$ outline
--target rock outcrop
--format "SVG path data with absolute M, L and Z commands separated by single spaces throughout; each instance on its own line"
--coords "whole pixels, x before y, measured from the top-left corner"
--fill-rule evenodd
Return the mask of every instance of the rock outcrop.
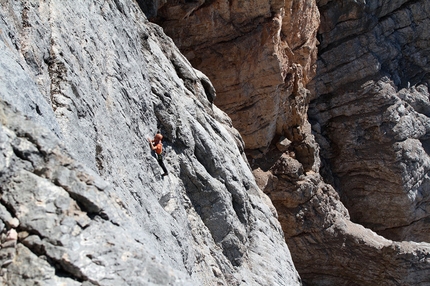
M 343 1 L 320 0 L 226 1 L 116 1 L 81 3 L 54 1 L 3 1 L 0 5 L 0 125 L 0 279 L 5 285 L 147 285 L 297 285 L 302 283 L 312 285 L 428 285 L 430 274 L 429 213 L 430 124 L 429 79 L 428 74 L 430 6 L 425 0 Z M 145 139 L 160 131 L 164 134 L 165 160 L 170 176 L 164 177 Z M 164 27 L 148 22 L 140 9 L 153 21 Z M 173 38 L 181 53 L 164 31 Z
M 322 156 L 330 166 L 333 181 L 350 213 L 352 220 L 372 229 L 388 238 L 396 240 L 430 241 L 429 223 L 430 197 L 430 161 L 428 143 L 430 132 L 430 104 L 427 86 L 429 81 L 426 59 L 430 52 L 428 28 L 430 24 L 430 4 L 425 1 L 385 1 L 380 5 L 357 2 L 349 8 L 339 6 L 335 1 L 327 1 L 321 8 L 324 20 L 320 29 L 321 45 L 317 76 L 314 80 L 313 88 L 318 96 L 312 104 L 311 115 L 315 122 L 317 137 L 322 147 Z M 354 37 L 349 36 L 354 30 Z
M 304 282 L 313 285 L 425 285 L 429 283 L 430 251 L 428 240 L 428 131 L 429 127 L 428 110 L 428 48 L 429 7 L 425 1 L 289 1 L 203 1 L 154 1 L 144 9 L 150 18 L 161 25 L 192 63 L 207 74 L 217 90 L 216 103 L 231 116 L 233 123 L 243 136 L 247 155 L 258 184 L 271 198 L 277 210 L 296 266 Z M 307 115 L 310 100 L 310 121 Z M 318 42 L 318 58 L 315 62 Z
M 305 120 L 297 111 L 307 114 L 307 95 L 304 86 L 315 74 L 316 47 L 316 34 L 319 23 L 319 15 L 316 5 L 311 1 L 218 1 L 198 1 L 184 4 L 177 1 L 164 1 L 153 20 L 163 26 L 167 34 L 172 36 L 178 46 L 193 65 L 204 72 L 211 80 L 217 91 L 215 103 L 231 117 L 234 125 L 242 136 L 248 149 L 267 148 L 276 134 L 285 133 L 293 134 L 295 127 L 303 125 Z
M 3 1 L 0 5 L 1 20 L 0 27 L 0 147 L 0 217 L 1 244 L 0 255 L 2 284 L 14 285 L 296 285 L 300 283 L 273 206 L 265 194 L 258 188 L 245 157 L 243 141 L 227 116 L 214 105 L 215 89 L 204 74 L 194 69 L 157 24 L 150 24 L 134 1 L 70 2 L 53 1 Z M 163 178 L 146 140 L 158 131 L 164 134 L 165 161 L 170 175 Z

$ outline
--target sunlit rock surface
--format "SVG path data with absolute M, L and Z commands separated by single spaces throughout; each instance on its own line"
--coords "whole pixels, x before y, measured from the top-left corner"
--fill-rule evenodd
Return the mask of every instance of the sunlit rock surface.
M 212 103 L 216 95 L 212 84 L 203 73 L 193 68 L 159 26 L 149 23 L 137 4 L 132 1 L 25 1 L 3 1 L 0 5 L 0 99 L 0 176 L 1 184 L 0 225 L 2 247 L 0 253 L 2 284 L 14 285 L 299 285 L 300 279 L 294 266 L 273 206 L 268 198 L 257 186 L 244 154 L 243 141 L 227 116 Z M 164 159 L 170 175 L 162 178 L 160 168 L 146 141 L 158 131 L 164 135 Z

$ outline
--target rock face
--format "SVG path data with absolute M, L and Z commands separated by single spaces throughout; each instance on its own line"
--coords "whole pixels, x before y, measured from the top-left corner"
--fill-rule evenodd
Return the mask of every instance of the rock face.
M 257 185 L 245 157 L 243 142 L 227 115 L 214 106 L 215 90 L 206 76 L 193 68 L 159 27 L 148 22 L 134 1 L 70 2 L 55 1 L 3 1 L 0 5 L 1 18 L 0 29 L 0 147 L 0 181 L 1 280 L 6 285 L 275 285 L 299 285 L 300 279 L 294 266 L 273 206 Z M 164 178 L 146 140 L 160 130 L 164 136 L 165 161 L 170 175 Z
M 301 114 L 297 114 L 298 109 L 306 114 L 307 106 L 307 94 L 303 87 L 315 74 L 316 44 L 316 34 L 319 23 L 319 15 L 316 5 L 311 1 L 230 1 L 218 0 L 214 1 L 198 1 L 183 5 L 177 1 L 164 1 L 153 20 L 162 25 L 167 34 L 172 36 L 181 50 L 194 66 L 203 71 L 211 80 L 217 91 L 216 104 L 230 115 L 234 125 L 241 134 L 248 149 L 267 148 L 276 134 L 289 133 L 293 136 L 294 128 L 305 124 Z
M 317 137 L 323 147 L 321 153 L 330 166 L 333 181 L 350 213 L 352 220 L 364 225 L 391 239 L 397 240 L 430 241 L 429 223 L 430 197 L 430 162 L 428 141 L 430 137 L 430 104 L 427 86 L 429 82 L 427 58 L 430 53 L 428 28 L 430 24 L 430 4 L 425 1 L 384 1 L 381 5 L 356 3 L 351 7 L 342 7 L 334 1 L 329 1 L 321 6 L 324 20 L 320 29 L 321 45 L 317 76 L 314 80 L 313 88 L 318 96 L 311 105 L 311 116 L 316 122 Z M 355 34 L 352 38 L 348 35 L 353 29 Z
M 429 5 L 426 1 L 239 1 L 171 1 L 167 0 L 141 6 L 150 18 L 161 25 L 192 63 L 207 74 L 217 90 L 216 103 L 231 116 L 234 125 L 243 136 L 249 160 L 258 185 L 270 196 L 277 210 L 295 264 L 304 282 L 310 285 L 423 285 L 429 284 L 430 252 L 428 241 L 429 176 L 428 140 L 429 120 L 428 67 L 429 45 L 428 41 Z M 307 113 L 310 100 L 310 121 Z

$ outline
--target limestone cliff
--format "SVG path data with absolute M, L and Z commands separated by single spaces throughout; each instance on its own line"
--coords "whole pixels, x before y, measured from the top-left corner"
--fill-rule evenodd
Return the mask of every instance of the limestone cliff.
M 335 0 L 213 1 L 176 1 L 164 0 L 141 6 L 151 20 L 160 24 L 194 66 L 206 73 L 217 91 L 216 103 L 229 114 L 234 125 L 243 136 L 247 155 L 258 184 L 271 198 L 277 210 L 295 264 L 304 282 L 311 285 L 428 285 L 430 275 L 430 247 L 428 243 L 430 186 L 429 181 L 429 116 L 428 71 L 430 14 L 428 1 L 339 1 Z
M 373 229 L 384 236 L 397 240 L 430 241 L 429 223 L 430 195 L 430 162 L 428 141 L 430 134 L 430 105 L 428 89 L 429 80 L 427 62 L 430 51 L 428 28 L 430 24 L 430 4 L 426 1 L 387 1 L 382 5 L 356 3 L 347 15 L 337 3 L 329 1 L 321 7 L 326 19 L 320 30 L 321 43 L 318 75 L 314 81 L 313 88 L 318 96 L 312 104 L 311 114 L 317 126 L 317 136 L 324 146 L 322 155 L 330 166 L 334 183 L 350 213 L 351 219 Z M 344 19 L 332 17 L 331 13 L 338 15 L 345 14 Z M 356 34 L 350 38 L 351 29 Z
M 216 92 L 206 75 L 193 68 L 159 26 L 148 22 L 135 1 L 52 1 L 1 1 L 0 6 L 0 180 L 1 284 L 9 285 L 299 285 L 300 279 L 294 266 L 273 206 L 257 185 L 245 157 L 243 141 L 228 117 L 213 104 Z M 164 134 L 165 161 L 170 174 L 164 178 L 147 142 L 158 130 Z
M 163 5 L 159 9 L 154 21 L 162 25 L 167 34 L 171 35 L 181 50 L 194 66 L 202 70 L 212 81 L 217 91 L 216 104 L 230 115 L 234 125 L 242 135 L 247 149 L 267 148 L 276 134 L 300 132 L 295 127 L 304 125 L 304 117 L 298 111 L 306 112 L 307 106 L 307 92 L 303 87 L 313 76 L 315 72 L 316 48 L 316 34 L 319 23 L 319 14 L 316 6 L 308 1 L 256 1 L 197 1 L 186 4 L 176 1 L 162 1 Z

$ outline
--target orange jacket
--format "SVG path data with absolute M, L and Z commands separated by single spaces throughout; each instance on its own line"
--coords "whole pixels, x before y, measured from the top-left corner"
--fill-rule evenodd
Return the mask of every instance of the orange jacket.
M 161 154 L 162 152 L 162 144 L 163 143 L 159 142 L 155 145 L 155 149 L 154 149 L 157 154 Z

